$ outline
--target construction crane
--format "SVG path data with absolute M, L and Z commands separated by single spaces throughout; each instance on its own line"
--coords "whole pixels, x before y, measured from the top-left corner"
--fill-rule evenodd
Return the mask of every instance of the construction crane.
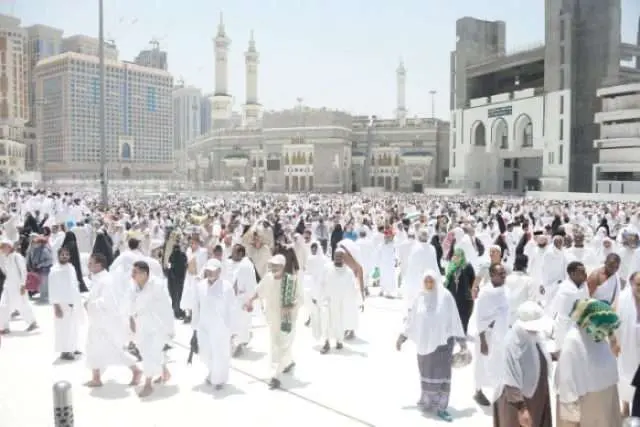
M 149 43 L 152 46 L 153 50 L 159 50 L 160 48 L 160 42 L 164 40 L 166 37 L 166 35 L 163 35 L 165 36 L 159 38 L 157 37 L 153 37 Z

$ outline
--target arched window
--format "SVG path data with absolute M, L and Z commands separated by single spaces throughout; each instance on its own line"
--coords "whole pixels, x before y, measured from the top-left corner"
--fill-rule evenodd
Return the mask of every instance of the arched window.
M 122 144 L 121 151 L 121 159 L 124 160 L 131 160 L 131 149 L 130 144 L 125 142 L 125 143 Z
M 479 121 L 472 127 L 472 137 L 473 145 L 478 146 L 486 146 L 486 132 L 484 124 Z

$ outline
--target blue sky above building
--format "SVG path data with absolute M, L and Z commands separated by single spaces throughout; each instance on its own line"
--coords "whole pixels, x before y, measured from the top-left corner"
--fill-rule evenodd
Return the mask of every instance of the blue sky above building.
M 222 10 L 228 35 L 232 40 L 229 69 L 230 88 L 237 108 L 245 101 L 244 52 L 247 48 L 250 34 L 253 29 L 261 61 L 259 68 L 259 101 L 268 109 L 292 108 L 300 96 L 307 105 L 347 110 L 356 113 L 389 116 L 394 112 L 396 98 L 395 73 L 400 57 L 404 60 L 407 70 L 407 104 L 410 114 L 431 115 L 430 90 L 436 90 L 436 116 L 447 118 L 449 108 L 449 53 L 455 46 L 455 20 L 463 16 L 472 16 L 484 19 L 507 21 L 507 40 L 510 50 L 540 43 L 544 40 L 544 2 L 539 0 L 458 0 L 451 2 L 431 0 L 238 0 L 190 0 L 186 3 L 167 0 L 105 0 L 105 33 L 117 44 L 122 59 L 132 59 L 139 51 L 148 47 L 152 38 L 158 39 L 161 48 L 169 51 L 169 67 L 177 79 L 182 77 L 186 83 L 200 87 L 206 92 L 213 90 L 214 79 L 213 38 Z M 97 36 L 97 0 L 0 0 L 0 13 L 14 14 L 23 20 L 24 26 L 39 23 L 64 29 L 66 35 L 81 34 Z M 623 41 L 635 41 L 640 7 L 639 0 L 623 0 Z M 149 109 L 155 105 L 149 100 Z

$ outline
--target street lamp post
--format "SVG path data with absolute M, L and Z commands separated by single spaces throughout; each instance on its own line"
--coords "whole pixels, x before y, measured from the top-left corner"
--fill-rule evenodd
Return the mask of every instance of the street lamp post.
M 103 0 L 98 0 L 99 6 L 99 70 L 100 84 L 99 116 L 100 138 L 100 147 L 101 151 L 100 164 L 101 201 L 104 209 L 106 209 L 108 205 L 108 189 L 107 176 L 106 129 L 105 111 L 106 93 L 106 88 L 105 79 L 106 75 L 105 62 L 105 50 L 104 27 L 104 11 Z

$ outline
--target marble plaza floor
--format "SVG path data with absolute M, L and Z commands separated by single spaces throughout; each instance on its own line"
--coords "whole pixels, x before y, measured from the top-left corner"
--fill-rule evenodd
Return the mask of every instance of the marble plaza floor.
M 130 378 L 127 368 L 111 368 L 103 376 L 104 388 L 91 390 L 81 386 L 90 376 L 83 359 L 71 363 L 57 361 L 53 350 L 53 308 L 46 306 L 34 306 L 41 329 L 31 334 L 21 333 L 25 326 L 19 319 L 11 323 L 13 334 L 2 338 L 0 350 L 0 427 L 53 427 L 52 385 L 59 380 L 69 381 L 73 387 L 75 427 L 172 427 L 183 424 L 190 427 L 219 426 L 240 427 L 252 425 L 288 427 L 301 425 L 343 427 L 373 426 L 382 427 L 441 425 L 488 427 L 492 425 L 490 411 L 477 406 L 473 400 L 473 365 L 454 371 L 450 408 L 455 422 L 446 423 L 420 412 L 415 405 L 419 395 L 419 382 L 414 347 L 408 342 L 399 354 L 395 349 L 395 341 L 402 322 L 402 301 L 373 297 L 368 299 L 362 316 L 358 339 L 345 345 L 343 351 L 320 355 L 308 329 L 301 325 L 298 331 L 295 355 L 297 366 L 293 375 L 283 380 L 283 391 L 267 390 L 268 370 L 268 337 L 260 315 L 255 316 L 251 351 L 240 359 L 233 359 L 230 382 L 223 391 L 217 392 L 202 384 L 206 371 L 195 357 L 193 366 L 186 365 L 191 332 L 188 326 L 179 324 L 173 349 L 169 353 L 172 379 L 169 384 L 157 387 L 153 396 L 142 400 L 126 385 Z

